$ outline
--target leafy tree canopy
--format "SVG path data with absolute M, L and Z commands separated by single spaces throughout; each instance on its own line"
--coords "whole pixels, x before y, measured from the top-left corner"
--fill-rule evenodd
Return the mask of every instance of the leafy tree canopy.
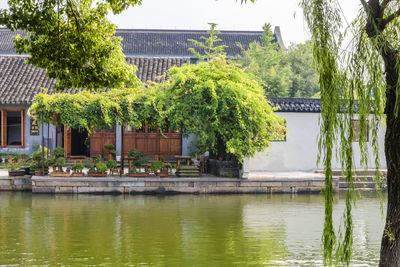
M 15 39 L 15 46 L 18 53 L 31 55 L 26 61 L 37 67 L 46 69 L 48 77 L 56 79 L 55 89 L 77 88 L 100 89 L 107 87 L 114 88 L 134 85 L 138 83 L 135 73 L 135 67 L 126 63 L 120 45 L 121 41 L 120 37 L 113 36 L 115 32 L 115 26 L 107 20 L 108 11 L 118 13 L 132 5 L 140 4 L 142 0 L 102 0 L 98 1 L 88 0 L 8 0 L 9 9 L 0 10 L 0 24 L 7 26 L 11 30 L 23 30 L 26 34 Z
M 249 75 L 245 73 L 239 68 L 231 64 L 227 64 L 223 56 L 210 61 L 198 64 L 172 68 L 169 73 L 169 79 L 163 86 L 165 90 L 166 114 L 172 129 L 181 129 L 185 135 L 194 134 L 198 136 L 197 153 L 203 153 L 209 150 L 212 155 L 228 159 L 232 156 L 236 156 L 240 161 L 247 156 L 252 156 L 258 151 L 262 151 L 267 147 L 274 133 L 283 127 L 280 119 L 274 114 L 273 110 L 266 99 L 261 86 Z
M 292 78 L 292 73 L 291 66 L 288 61 L 287 54 L 281 49 L 280 49 L 278 44 L 275 40 L 274 35 L 271 30 L 271 24 L 265 24 L 263 28 L 264 32 L 262 38 L 262 44 L 255 42 L 251 43 L 247 51 L 242 48 L 242 55 L 240 55 L 237 61 L 244 70 L 248 73 L 254 74 L 265 89 L 267 96 L 280 97 L 285 97 L 289 96 L 292 85 L 291 76 Z
M 303 44 L 291 45 L 287 52 L 287 60 L 291 67 L 291 74 L 290 79 L 292 83 L 289 92 L 289 97 L 312 97 L 317 94 L 320 90 L 318 76 L 313 65 L 312 41 L 307 41 Z
M 209 35 L 208 37 L 202 36 L 201 35 L 200 40 L 188 39 L 191 42 L 201 50 L 198 51 L 197 52 L 195 48 L 189 48 L 188 51 L 192 53 L 195 57 L 201 61 L 209 60 L 213 58 L 217 57 L 221 55 L 225 55 L 224 49 L 228 46 L 224 45 L 217 45 L 217 43 L 223 41 L 217 36 L 220 32 L 221 31 L 217 31 L 216 28 L 217 24 L 215 23 L 209 23 L 210 27 L 210 30 L 208 31 Z

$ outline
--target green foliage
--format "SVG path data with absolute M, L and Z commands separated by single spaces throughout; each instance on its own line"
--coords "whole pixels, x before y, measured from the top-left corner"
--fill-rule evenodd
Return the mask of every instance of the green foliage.
M 21 170 L 21 169 L 23 166 L 23 164 L 19 162 L 14 162 L 14 161 L 10 163 L 7 166 L 8 171 L 12 172 L 16 171 Z
M 56 164 L 56 159 L 55 158 L 51 158 L 47 160 L 48 165 L 51 166 Z
M 224 45 L 216 45 L 216 43 L 223 41 L 216 35 L 220 34 L 220 31 L 215 30 L 217 25 L 216 23 L 208 23 L 210 26 L 210 30 L 208 31 L 209 35 L 208 37 L 202 36 L 201 35 L 200 40 L 189 39 L 187 40 L 191 42 L 200 50 L 198 51 L 194 48 L 189 48 L 188 51 L 192 53 L 196 58 L 202 61 L 207 60 L 207 61 L 213 58 L 220 56 L 225 55 L 224 49 L 228 46 Z
M 71 169 L 73 172 L 74 173 L 81 173 L 84 167 L 85 166 L 81 163 L 77 163 L 77 164 L 72 166 Z
M 65 164 L 66 161 L 65 158 L 61 157 L 59 159 L 58 157 L 55 161 L 55 165 L 60 168 L 62 168 Z
M 293 76 L 292 70 L 286 54 L 282 49 L 280 49 L 278 44 L 275 40 L 270 24 L 265 24 L 263 27 L 264 32 L 262 38 L 262 45 L 257 42 L 250 43 L 248 51 L 242 48 L 242 54 L 238 57 L 237 61 L 246 73 L 250 73 L 256 76 L 264 88 L 267 96 L 272 97 L 288 97 L 292 86 L 292 82 L 290 78 Z
M 105 129 L 118 125 L 128 125 L 138 128 L 142 127 L 142 122 L 147 121 L 152 128 L 159 128 L 165 124 L 162 102 L 156 100 L 162 98 L 163 92 L 157 88 L 149 87 L 147 88 L 141 87 L 126 89 L 115 89 L 105 92 L 100 93 L 84 91 L 74 94 L 48 94 L 40 93 L 35 96 L 34 101 L 29 110 L 30 116 L 39 116 L 43 115 L 44 122 L 52 122 L 54 113 L 60 114 L 57 122 L 71 128 L 86 129 L 90 134 L 94 128 L 101 129 Z
M 318 76 L 313 65 L 312 41 L 307 41 L 303 44 L 299 44 L 290 46 L 287 52 L 287 60 L 291 67 L 291 72 L 290 79 L 292 83 L 289 90 L 289 97 L 312 97 L 320 91 Z
M 58 147 L 54 149 L 51 153 L 55 158 L 57 158 L 64 157 L 65 153 L 65 152 L 64 148 Z
M 18 53 L 31 55 L 26 61 L 34 66 L 45 69 L 48 77 L 56 79 L 55 89 L 84 88 L 88 89 L 117 88 L 134 85 L 139 82 L 135 74 L 136 68 L 125 61 L 121 46 L 121 38 L 114 36 L 116 27 L 106 18 L 110 9 L 117 14 L 131 5 L 140 4 L 140 0 L 103 0 L 98 1 L 88 0 L 61 0 L 57 1 L 51 0 L 8 0 L 9 9 L 0 10 L 0 23 L 12 30 L 20 29 L 29 34 L 24 36 L 18 36 L 15 40 L 15 47 Z
M 106 173 L 107 171 L 107 165 L 104 163 L 102 162 L 100 162 L 96 164 L 96 173 Z
M 42 157 L 42 153 L 38 151 L 32 153 L 32 157 L 31 157 L 33 161 L 37 161 L 35 162 L 41 161 Z
M 114 145 L 112 144 L 104 144 L 104 149 L 109 150 L 109 151 L 113 149 L 114 149 Z
M 112 171 L 116 169 L 117 169 L 118 165 L 116 161 L 114 160 L 108 160 L 106 164 L 108 169 L 110 169 Z
M 197 150 L 199 154 L 209 151 L 215 155 L 227 158 L 235 155 L 240 161 L 246 156 L 254 156 L 255 152 L 262 151 L 268 146 L 272 131 L 281 127 L 279 123 L 280 119 L 274 114 L 264 95 L 263 90 L 254 79 L 235 66 L 229 64 L 222 58 L 218 58 L 205 63 L 177 68 L 172 68 L 168 74 L 170 78 L 164 85 L 166 106 L 168 109 L 166 115 L 173 130 L 181 129 L 184 135 L 194 134 L 198 136 Z
M 344 37 L 341 32 L 342 26 L 341 9 L 336 1 L 318 1 L 302 0 L 304 14 L 312 34 L 314 61 L 319 77 L 321 92 L 321 132 L 319 140 L 319 159 L 325 166 L 325 220 L 323 236 L 324 252 L 324 265 L 332 265 L 334 253 L 338 264 L 349 265 L 352 253 L 353 233 L 353 220 L 351 211 L 356 199 L 354 188 L 354 148 L 352 143 L 354 132 L 350 122 L 356 117 L 360 123 L 359 128 L 361 133 L 370 131 L 373 161 L 377 170 L 375 180 L 379 186 L 379 162 L 378 132 L 382 127 L 382 122 L 386 119 L 385 152 L 388 170 L 388 210 L 385 230 L 390 231 L 390 226 L 398 221 L 398 213 L 391 206 L 397 206 L 398 190 L 391 190 L 390 186 L 397 188 L 397 179 L 393 181 L 394 175 L 399 172 L 398 143 L 398 136 L 390 133 L 399 132 L 398 101 L 400 80 L 399 55 L 400 48 L 398 40 L 400 7 L 399 3 L 395 1 L 361 1 L 363 7 L 358 16 L 350 26 L 351 30 L 344 33 L 352 33 L 351 40 L 346 46 L 346 51 L 340 50 Z M 333 200 L 332 183 L 332 162 L 335 152 L 342 166 L 342 170 L 349 188 L 346 197 L 346 207 L 344 213 L 344 232 L 340 229 L 337 238 L 332 223 Z M 393 244 L 389 235 L 383 235 L 380 266 L 396 265 L 389 257 L 397 251 L 398 244 Z M 366 135 L 360 135 L 359 145 L 361 166 L 367 167 L 368 149 Z M 396 199 L 393 204 L 391 199 Z M 394 252 L 390 250 L 396 248 Z
M 135 168 L 136 167 L 141 167 L 145 165 L 149 162 L 149 159 L 146 157 L 142 157 L 134 161 Z
M 164 167 L 164 163 L 161 161 L 155 160 L 157 161 L 153 161 L 151 164 L 151 167 L 150 167 L 153 172 L 157 172 L 161 171 Z
M 134 158 L 138 159 L 144 157 L 145 153 L 143 152 L 138 151 L 140 150 L 135 149 L 131 149 L 130 151 L 129 149 L 128 156 L 130 158 Z

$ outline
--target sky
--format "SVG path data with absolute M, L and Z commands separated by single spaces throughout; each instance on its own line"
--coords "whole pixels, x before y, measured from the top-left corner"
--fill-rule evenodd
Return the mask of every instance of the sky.
M 217 29 L 222 30 L 262 30 L 262 26 L 266 23 L 270 23 L 273 27 L 280 26 L 283 39 L 286 46 L 292 43 L 301 43 L 310 38 L 305 21 L 304 21 L 301 7 L 299 6 L 300 0 L 258 0 L 254 3 L 241 4 L 240 0 L 143 0 L 143 5 L 132 7 L 117 16 L 110 16 L 110 18 L 119 28 L 150 29 L 209 29 L 208 22 L 218 23 Z M 361 7 L 359 0 L 339 0 L 341 7 L 346 18 L 349 22 L 354 18 Z
M 209 22 L 218 23 L 217 29 L 222 30 L 257 30 L 262 31 L 262 26 L 266 23 L 270 23 L 273 27 L 280 26 L 283 39 L 286 46 L 292 43 L 301 43 L 310 38 L 303 16 L 302 10 L 299 5 L 300 0 L 258 0 L 254 3 L 241 4 L 240 0 L 142 0 L 143 4 L 139 6 L 132 7 L 117 16 L 111 15 L 109 17 L 119 28 L 130 29 L 194 29 L 204 30 L 209 29 Z M 344 15 L 349 22 L 354 18 L 361 7 L 359 0 L 338 0 L 342 8 Z M 7 8 L 7 0 L 0 0 L 0 8 Z

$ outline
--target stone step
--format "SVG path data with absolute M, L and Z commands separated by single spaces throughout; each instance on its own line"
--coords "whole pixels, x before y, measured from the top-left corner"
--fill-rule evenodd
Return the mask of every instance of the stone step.
M 356 170 L 355 173 L 358 176 L 373 176 L 376 174 L 376 170 L 374 169 L 370 169 L 366 170 Z M 342 171 L 340 170 L 333 170 L 332 173 L 333 176 L 342 176 Z M 387 170 L 380 170 L 380 171 L 382 175 L 386 175 L 387 174 Z M 324 173 L 324 171 L 322 170 L 318 170 L 314 172 L 317 173 Z
M 353 181 L 358 182 L 374 182 L 375 176 L 356 176 L 358 177 L 353 177 Z M 346 178 L 342 176 L 338 176 L 339 182 L 346 182 Z M 386 177 L 381 181 L 386 182 Z
M 375 182 L 354 182 L 354 188 L 359 189 L 364 189 L 362 188 L 369 189 L 375 189 Z M 339 183 L 339 188 L 343 188 L 344 189 L 349 188 L 349 185 L 346 183 Z

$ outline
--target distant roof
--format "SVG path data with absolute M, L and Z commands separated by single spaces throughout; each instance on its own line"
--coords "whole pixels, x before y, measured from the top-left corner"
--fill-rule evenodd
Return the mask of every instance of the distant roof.
M 134 29 L 118 29 L 115 35 L 123 37 L 122 45 L 125 56 L 133 56 L 150 57 L 154 56 L 163 57 L 192 57 L 192 54 L 187 49 L 194 46 L 188 39 L 200 40 L 200 36 L 209 36 L 206 30 L 168 30 Z M 242 45 L 244 49 L 248 48 L 250 43 L 255 41 L 261 43 L 263 31 L 220 31 L 219 37 L 222 41 L 217 45 L 228 45 L 225 51 L 228 57 L 234 57 L 241 53 L 238 43 Z M 13 44 L 13 37 L 17 34 L 25 35 L 23 31 L 12 32 L 6 28 L 0 28 L 0 54 L 16 54 Z M 275 38 L 281 47 L 284 47 L 279 27 L 275 27 Z
M 32 103 L 34 96 L 41 91 L 41 88 L 45 88 L 51 90 L 55 82 L 54 80 L 45 76 L 46 71 L 24 63 L 27 57 L 28 56 L 14 56 L 0 56 L 0 104 L 28 104 Z M 136 65 L 138 68 L 137 75 L 140 80 L 144 82 L 148 81 L 161 82 L 165 80 L 165 76 L 162 76 L 168 69 L 174 66 L 180 66 L 184 64 L 188 64 L 190 60 L 183 58 L 154 58 L 128 57 L 126 59 L 128 63 Z
M 301 112 L 320 113 L 321 111 L 320 99 L 314 98 L 278 98 L 272 97 L 274 98 L 269 98 L 269 100 L 274 107 L 279 107 L 278 113 L 279 112 Z

